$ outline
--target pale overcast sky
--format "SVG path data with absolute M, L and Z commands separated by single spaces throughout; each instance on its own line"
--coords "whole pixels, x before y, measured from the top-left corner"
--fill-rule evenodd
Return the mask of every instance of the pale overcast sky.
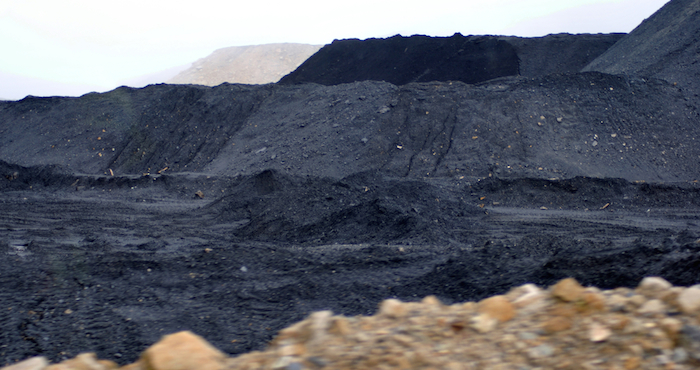
M 442 0 L 423 1 L 403 0 L 360 0 L 337 2 L 270 0 L 222 1 L 218 0 L 180 1 L 125 0 L 115 1 L 85 0 L 0 0 L 0 98 L 19 99 L 27 95 L 78 95 L 91 91 L 108 91 L 133 78 L 190 63 L 223 47 L 285 42 L 327 44 L 335 39 L 383 37 L 419 34 L 436 36 L 496 34 L 533 37 L 554 33 L 595 33 L 628 32 L 664 5 L 668 0 Z

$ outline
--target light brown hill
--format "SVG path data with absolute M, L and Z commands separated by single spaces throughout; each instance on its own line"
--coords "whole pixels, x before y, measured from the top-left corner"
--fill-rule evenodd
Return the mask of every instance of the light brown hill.
M 178 84 L 194 84 L 215 86 L 225 82 L 249 84 L 263 84 L 277 82 L 280 78 L 294 70 L 310 56 L 320 49 L 323 45 L 314 45 L 290 43 L 229 47 L 216 50 L 212 54 L 193 63 L 191 67 L 167 81 L 167 83 Z

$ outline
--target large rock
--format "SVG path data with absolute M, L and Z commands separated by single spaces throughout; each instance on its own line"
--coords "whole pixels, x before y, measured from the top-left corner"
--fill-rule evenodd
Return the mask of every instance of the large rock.
M 220 370 L 223 366 L 223 362 L 227 356 L 212 346 L 201 337 L 188 331 L 182 331 L 171 335 L 167 335 L 160 341 L 147 349 L 142 355 L 140 361 L 144 370 Z

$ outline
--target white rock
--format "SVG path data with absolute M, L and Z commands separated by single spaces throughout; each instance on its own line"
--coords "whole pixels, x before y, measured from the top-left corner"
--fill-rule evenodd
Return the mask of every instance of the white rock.
M 637 288 L 639 292 L 648 296 L 652 296 L 660 292 L 666 291 L 672 287 L 672 284 L 667 281 L 663 278 L 654 276 L 655 277 L 645 277 L 640 283 Z
M 406 315 L 406 308 L 404 304 L 400 301 L 396 299 L 386 299 L 380 304 L 379 313 L 384 316 L 392 318 L 398 318 L 402 317 Z
M 610 329 L 598 323 L 595 322 L 590 325 L 589 331 L 589 340 L 593 342 L 600 342 L 604 341 L 610 337 L 612 333 Z
M 483 334 L 491 331 L 496 328 L 497 324 L 498 324 L 498 320 L 486 314 L 481 314 L 476 316 L 471 319 L 471 327 L 478 332 Z
M 48 360 L 44 357 L 34 357 L 29 359 L 28 359 L 12 365 L 4 367 L 0 370 L 42 370 L 48 366 Z
M 684 289 L 678 296 L 677 301 L 683 312 L 687 314 L 697 313 L 700 309 L 700 289 L 694 286 L 689 288 Z
M 657 299 L 653 299 L 644 303 L 637 311 L 640 314 L 651 314 L 662 313 L 666 311 L 666 305 L 661 301 Z

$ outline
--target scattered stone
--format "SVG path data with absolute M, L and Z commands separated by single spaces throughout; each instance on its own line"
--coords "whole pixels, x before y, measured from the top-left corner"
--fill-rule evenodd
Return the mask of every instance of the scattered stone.
M 550 345 L 545 343 L 538 346 L 531 348 L 527 351 L 529 357 L 535 359 L 552 356 L 554 353 L 554 348 Z
M 684 289 L 677 297 L 677 301 L 682 311 L 687 314 L 697 313 L 700 309 L 700 288 L 695 286 Z
M 303 344 L 290 344 L 292 345 L 288 345 L 282 346 L 279 350 L 279 352 L 281 356 L 301 356 L 307 353 L 306 348 Z
M 679 334 L 679 343 L 685 350 L 689 356 L 696 360 L 700 360 L 700 326 L 692 325 L 685 325 L 681 330 Z
M 645 277 L 638 286 L 636 290 L 639 293 L 651 298 L 658 298 L 659 294 L 671 288 L 672 284 L 660 277 Z
M 226 357 L 222 352 L 212 346 L 202 338 L 189 331 L 183 331 L 173 334 L 164 336 L 161 340 L 146 350 L 141 356 L 141 360 L 146 370 L 218 370 L 222 368 L 223 362 Z
M 401 301 L 394 299 L 388 299 L 383 301 L 380 305 L 380 309 L 379 310 L 380 314 L 392 318 L 398 318 L 402 317 L 406 315 L 406 309 Z
M 679 319 L 667 317 L 660 320 L 659 325 L 666 333 L 671 340 L 676 341 L 678 340 L 678 335 L 683 327 L 683 324 Z
M 292 362 L 293 358 L 289 356 L 284 356 L 279 358 L 276 362 L 271 365 L 272 369 L 283 369 L 288 367 Z
M 337 317 L 332 320 L 329 330 L 329 333 L 341 336 L 345 336 L 349 335 L 352 331 L 349 324 L 347 318 L 340 316 L 342 317 Z
M 480 333 L 487 333 L 495 329 L 498 324 L 498 320 L 486 314 L 481 314 L 476 316 L 471 319 L 471 327 L 475 330 Z
M 625 311 L 627 304 L 628 299 L 624 296 L 617 294 L 613 294 L 615 295 L 612 295 L 608 298 L 607 303 L 608 308 L 612 311 Z
M 580 368 L 647 369 L 658 368 L 689 369 L 700 361 L 700 315 L 688 307 L 682 312 L 675 310 L 675 297 L 681 302 L 700 287 L 670 287 L 656 279 L 648 279 L 634 291 L 624 288 L 607 291 L 581 287 L 574 279 L 566 279 L 552 286 L 548 295 L 532 284 L 514 288 L 506 294 L 487 298 L 479 302 L 468 302 L 446 305 L 434 296 L 427 296 L 419 302 L 404 303 L 393 298 L 382 302 L 376 315 L 349 318 L 326 311 L 315 312 L 305 319 L 280 331 L 265 351 L 256 351 L 230 359 L 201 338 L 189 332 L 182 332 L 166 336 L 143 353 L 140 360 L 118 370 L 226 370 L 269 369 L 292 370 L 331 368 L 335 369 L 414 368 L 455 369 L 484 368 Z M 113 361 L 98 360 L 94 353 L 85 353 L 49 367 L 44 358 L 35 358 L 0 370 L 116 370 L 117 366 Z M 668 302 L 671 292 L 674 302 Z
M 518 334 L 518 336 L 519 338 L 525 340 L 532 340 L 538 338 L 538 335 L 534 333 L 530 332 L 522 332 Z
M 40 356 L 38 357 L 34 357 L 20 362 L 9 366 L 4 367 L 0 370 L 41 370 L 45 369 L 48 365 L 48 360 L 44 357 Z
M 662 313 L 666 311 L 666 305 L 661 301 L 657 299 L 653 299 L 644 303 L 637 311 L 639 314 L 646 315 L 650 315 Z
M 639 368 L 641 364 L 641 360 L 640 358 L 635 356 L 636 357 L 631 357 L 626 359 L 624 362 L 624 368 L 627 370 L 633 370 Z
M 602 311 L 606 309 L 605 300 L 603 296 L 597 292 L 593 292 L 585 291 L 582 296 L 582 303 L 581 310 L 585 312 L 591 312 Z
M 309 356 L 306 360 L 315 366 L 319 368 L 322 368 L 328 366 L 328 363 L 321 358 L 312 356 L 310 358 Z
M 566 302 L 571 302 L 576 300 L 580 298 L 583 293 L 584 289 L 575 279 L 571 278 L 567 278 L 560 281 L 552 287 L 552 294 L 556 297 Z
M 647 299 L 647 298 L 641 295 L 635 295 L 630 297 L 627 301 L 628 305 L 628 309 L 634 309 L 639 307 L 646 303 Z
M 120 367 L 119 370 L 145 370 L 140 360 L 130 364 Z
M 601 342 L 606 340 L 612 335 L 612 331 L 608 328 L 596 322 L 591 324 L 589 331 L 589 340 L 593 342 Z
M 442 302 L 436 297 L 432 295 L 424 297 L 421 301 L 421 303 L 425 304 L 425 305 L 441 307 L 442 306 Z
M 321 344 L 324 340 L 331 323 L 331 317 L 333 316 L 333 312 L 329 310 L 325 310 L 312 313 L 309 318 L 311 322 L 311 336 L 312 336 L 309 340 L 309 344 Z
M 202 199 L 204 198 L 204 194 L 201 190 L 197 190 L 199 191 L 196 191 L 194 195 L 196 199 L 197 198 Z
M 48 366 L 45 370 L 110 370 L 117 369 L 118 365 L 112 361 L 104 360 L 98 360 L 95 353 L 82 353 L 75 357 L 75 358 L 63 361 L 61 363 Z
M 511 320 L 515 315 L 516 311 L 513 305 L 505 296 L 499 295 L 482 300 L 479 304 L 479 312 L 487 315 L 498 320 L 500 322 L 505 322 Z
M 526 284 L 514 289 L 511 293 L 507 294 L 514 296 L 513 305 L 517 308 L 521 309 L 522 312 L 527 313 L 537 311 L 543 308 L 546 303 L 545 299 L 546 297 L 543 290 L 533 284 Z
M 687 352 L 684 348 L 680 347 L 674 348 L 672 360 L 676 363 L 683 363 L 687 361 L 689 357 Z
M 542 329 L 549 333 L 554 333 L 562 331 L 569 329 L 572 325 L 571 319 L 566 317 L 561 316 L 557 316 L 549 319 L 545 322 Z

